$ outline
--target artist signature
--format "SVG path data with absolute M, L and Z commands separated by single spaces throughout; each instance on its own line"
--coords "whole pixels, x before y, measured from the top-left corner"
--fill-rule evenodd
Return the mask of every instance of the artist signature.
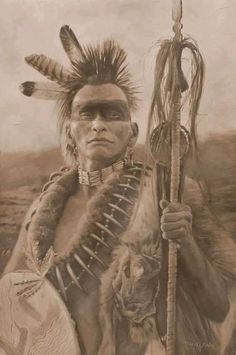
M 197 349 L 200 353 L 203 352 L 204 349 L 209 348 L 213 348 L 216 346 L 212 343 L 208 342 L 196 342 L 188 341 L 184 341 L 185 344 L 189 347 Z

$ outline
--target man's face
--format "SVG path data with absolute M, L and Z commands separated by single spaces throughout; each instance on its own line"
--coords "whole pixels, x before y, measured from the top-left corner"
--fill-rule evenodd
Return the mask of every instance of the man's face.
M 131 124 L 128 103 L 125 95 L 121 89 L 115 85 L 111 84 L 104 84 L 102 85 L 86 85 L 77 93 L 72 104 L 71 127 L 71 134 L 78 149 L 80 158 L 90 160 L 103 162 L 104 166 L 112 163 L 124 155 L 128 144 L 136 140 L 136 135 L 133 124 Z

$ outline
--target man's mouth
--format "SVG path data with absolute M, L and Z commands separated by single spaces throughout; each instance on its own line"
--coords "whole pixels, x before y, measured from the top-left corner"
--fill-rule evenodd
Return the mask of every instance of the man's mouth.
M 87 142 L 90 143 L 111 143 L 113 142 L 108 139 L 104 138 L 94 138 L 92 139 L 91 139 Z

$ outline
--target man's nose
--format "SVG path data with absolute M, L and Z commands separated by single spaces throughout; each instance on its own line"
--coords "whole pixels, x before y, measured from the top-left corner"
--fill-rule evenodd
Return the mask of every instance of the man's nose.
M 92 123 L 92 129 L 93 131 L 99 133 L 97 132 L 102 132 L 107 130 L 106 125 L 101 115 L 99 114 L 97 114 Z

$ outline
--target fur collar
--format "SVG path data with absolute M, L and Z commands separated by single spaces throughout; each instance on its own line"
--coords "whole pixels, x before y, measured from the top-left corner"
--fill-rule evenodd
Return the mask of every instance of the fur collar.
M 32 212 L 30 219 L 26 224 L 25 228 L 28 229 L 28 234 L 26 250 L 28 259 L 37 264 L 36 267 L 39 271 L 42 263 L 46 263 L 49 270 L 51 266 L 49 260 L 51 260 L 54 266 L 69 259 L 84 246 L 95 250 L 97 243 L 92 243 L 91 235 L 103 235 L 103 231 L 97 231 L 97 223 L 107 227 L 108 232 L 116 233 L 118 238 L 120 233 L 124 231 L 129 222 L 129 216 L 131 216 L 135 201 L 138 195 L 138 189 L 143 168 L 137 165 L 126 167 L 122 170 L 115 172 L 107 178 L 103 185 L 98 188 L 97 192 L 91 199 L 88 204 L 85 214 L 81 218 L 74 236 L 66 247 L 63 255 L 50 255 L 47 254 L 52 251 L 55 237 L 55 230 L 61 217 L 68 198 L 72 195 L 77 187 L 77 182 L 78 174 L 76 169 L 71 169 L 59 174 L 53 174 L 50 180 L 44 187 L 37 206 Z M 120 210 L 114 209 L 113 205 L 119 206 Z

